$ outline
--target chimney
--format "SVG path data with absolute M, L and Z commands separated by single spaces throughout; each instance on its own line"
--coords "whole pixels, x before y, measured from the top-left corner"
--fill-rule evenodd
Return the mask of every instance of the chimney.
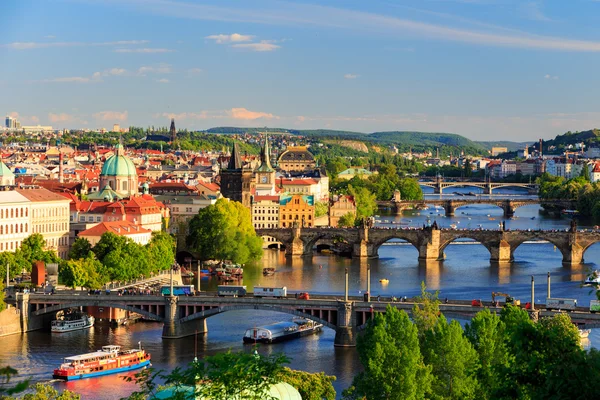
M 63 166 L 63 154 L 61 151 L 59 154 L 59 183 L 64 183 Z

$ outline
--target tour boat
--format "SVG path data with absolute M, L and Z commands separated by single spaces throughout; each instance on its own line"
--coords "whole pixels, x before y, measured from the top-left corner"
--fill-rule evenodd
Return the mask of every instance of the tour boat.
M 74 319 L 72 318 L 68 318 L 52 321 L 51 326 L 51 332 L 57 333 L 68 332 L 77 330 L 90 329 L 94 324 L 95 320 L 93 316 L 89 316 L 84 314 L 85 315 L 79 315 L 79 318 Z
M 246 330 L 243 339 L 244 343 L 254 343 L 258 342 L 265 343 L 274 343 L 292 339 L 313 334 L 320 332 L 323 325 L 309 319 L 296 317 L 291 322 L 287 321 L 280 322 L 273 324 Z
M 149 366 L 151 357 L 149 353 L 142 349 L 140 344 L 139 349 L 121 350 L 120 346 L 113 345 L 103 346 L 101 350 L 91 353 L 77 355 L 65 358 L 63 363 L 59 368 L 54 370 L 53 378 L 67 381 L 87 378 L 105 375 L 133 370 Z

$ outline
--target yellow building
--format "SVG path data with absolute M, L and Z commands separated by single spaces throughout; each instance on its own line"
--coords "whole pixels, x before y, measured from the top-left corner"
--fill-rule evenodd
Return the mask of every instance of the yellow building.
M 345 195 L 341 195 L 340 197 L 334 198 L 330 205 L 329 214 L 329 225 L 333 227 L 337 227 L 339 220 L 342 216 L 347 214 L 352 213 L 356 215 L 356 205 L 353 196 Z
M 46 189 L 41 188 L 39 189 L 17 189 L 15 191 L 30 201 L 30 217 L 29 234 L 38 233 L 42 234 L 46 242 L 46 249 L 53 250 L 62 258 L 66 258 L 69 250 L 69 231 L 70 209 L 70 200 L 56 193 L 50 191 Z
M 315 215 L 314 196 L 310 195 L 285 195 L 280 198 L 279 220 L 280 222 L 280 227 L 292 227 L 296 222 L 299 226 L 308 227 L 314 227 Z

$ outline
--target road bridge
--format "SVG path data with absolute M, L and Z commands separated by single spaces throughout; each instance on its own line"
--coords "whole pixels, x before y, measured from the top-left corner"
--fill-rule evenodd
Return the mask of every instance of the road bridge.
M 453 216 L 458 208 L 478 204 L 488 204 L 498 206 L 503 210 L 504 216 L 508 218 L 513 216 L 517 208 L 528 205 L 537 204 L 554 208 L 565 209 L 576 209 L 576 201 L 568 200 L 552 200 L 530 199 L 502 199 L 478 198 L 472 199 L 430 200 L 426 199 L 422 200 L 416 200 L 378 201 L 377 203 L 380 208 L 390 208 L 398 215 L 407 209 L 416 208 L 422 208 L 428 205 L 440 206 L 444 208 L 445 216 Z
M 114 307 L 138 313 L 146 319 L 163 323 L 162 339 L 175 339 L 208 332 L 206 320 L 212 316 L 234 310 L 263 310 L 280 312 L 311 319 L 320 323 L 336 332 L 334 344 L 338 346 L 355 346 L 356 336 L 375 312 L 384 313 L 388 305 L 404 310 L 410 313 L 414 305 L 411 301 L 398 303 L 389 298 L 373 301 L 369 299 L 345 296 L 311 296 L 310 300 L 287 298 L 280 299 L 247 297 L 219 297 L 214 294 L 205 294 L 198 296 L 139 296 L 89 295 L 85 292 L 64 294 L 60 292 L 54 295 L 17 293 L 17 307 L 20 311 L 21 324 L 23 332 L 40 329 L 61 310 L 76 307 Z M 440 310 L 449 317 L 470 319 L 483 309 L 479 306 L 472 306 L 470 301 L 459 300 L 440 305 Z M 600 327 L 600 314 L 591 314 L 582 308 L 578 311 L 570 314 L 573 321 L 583 327 Z M 491 303 L 483 303 L 495 312 L 501 309 Z M 555 313 L 550 311 L 542 311 L 540 316 L 549 316 Z
M 393 239 L 403 240 L 413 245 L 418 251 L 418 259 L 423 261 L 444 260 L 444 250 L 449 244 L 458 239 L 471 239 L 482 244 L 490 253 L 490 262 L 495 263 L 510 263 L 514 261 L 514 252 L 523 243 L 529 241 L 549 241 L 562 253 L 564 265 L 577 265 L 583 263 L 585 251 L 592 245 L 600 241 L 600 231 L 551 231 L 541 230 L 533 231 L 515 230 L 511 231 L 471 229 L 438 229 L 429 227 L 421 229 L 409 228 L 395 228 L 369 227 L 345 228 L 317 227 L 308 228 L 293 227 L 289 228 L 256 228 L 257 235 L 273 237 L 284 244 L 287 256 L 307 256 L 312 254 L 314 245 L 320 240 L 329 240 L 333 242 L 341 242 L 352 246 L 352 257 L 378 258 L 378 250 L 383 243 Z
M 493 190 L 501 188 L 520 188 L 527 189 L 528 193 L 533 194 L 537 194 L 539 190 L 539 185 L 535 183 L 499 182 L 469 181 L 450 181 L 436 180 L 434 181 L 419 181 L 419 185 L 426 187 L 430 187 L 434 189 L 434 193 L 438 194 L 442 194 L 444 189 L 447 189 L 453 187 L 475 187 L 483 189 L 483 194 L 492 194 Z

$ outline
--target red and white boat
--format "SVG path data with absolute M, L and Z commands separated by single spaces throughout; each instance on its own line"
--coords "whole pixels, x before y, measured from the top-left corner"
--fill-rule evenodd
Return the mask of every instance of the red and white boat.
M 64 363 L 59 368 L 54 370 L 53 378 L 65 380 L 75 380 L 105 375 L 133 370 L 145 367 L 150 365 L 151 355 L 142 349 L 140 344 L 139 349 L 121 350 L 120 346 L 112 345 L 107 346 L 103 346 L 101 350 L 95 352 L 68 357 L 64 359 Z

